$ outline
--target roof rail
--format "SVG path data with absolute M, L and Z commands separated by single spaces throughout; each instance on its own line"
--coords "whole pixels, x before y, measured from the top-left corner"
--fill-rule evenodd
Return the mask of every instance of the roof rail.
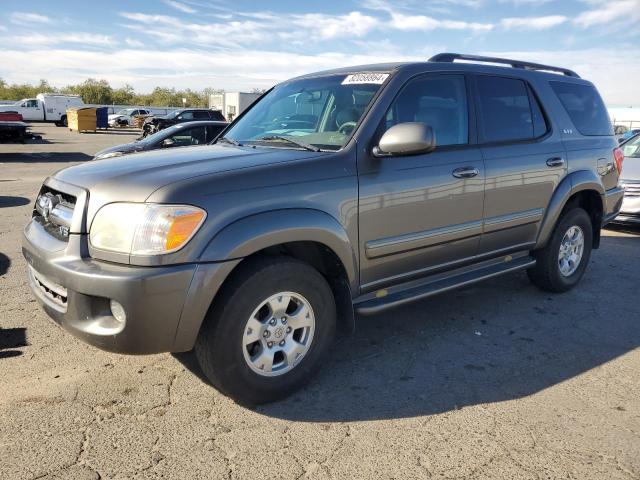
M 578 74 L 572 70 L 563 68 L 523 61 L 502 58 L 452 53 L 439 53 L 429 59 L 430 62 L 446 62 L 451 63 L 457 60 L 465 60 L 477 62 L 481 62 L 503 64 L 509 65 L 515 68 L 530 70 L 536 70 L 558 72 L 570 77 L 581 78 Z

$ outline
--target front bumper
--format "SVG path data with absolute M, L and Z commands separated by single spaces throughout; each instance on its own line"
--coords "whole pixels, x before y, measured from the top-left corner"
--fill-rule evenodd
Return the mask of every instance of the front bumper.
M 612 221 L 620 212 L 623 203 L 624 193 L 624 189 L 621 187 L 615 187 L 605 192 L 602 199 L 604 208 L 602 226 L 603 226 Z
M 614 223 L 629 224 L 640 224 L 640 184 L 636 183 L 628 183 L 626 187 L 622 203 L 619 214 L 613 221 Z
M 70 235 L 68 243 L 52 238 L 38 222 L 31 221 L 24 230 L 22 251 L 29 265 L 28 280 L 33 293 L 48 315 L 60 326 L 85 342 L 107 351 L 132 354 L 188 351 L 192 348 L 211 301 L 226 277 L 239 261 L 203 264 L 187 264 L 158 267 L 137 267 L 109 263 L 81 257 L 79 252 L 86 251 L 86 235 Z M 112 299 L 121 304 L 126 312 L 126 320 L 123 325 L 115 320 L 109 304 Z

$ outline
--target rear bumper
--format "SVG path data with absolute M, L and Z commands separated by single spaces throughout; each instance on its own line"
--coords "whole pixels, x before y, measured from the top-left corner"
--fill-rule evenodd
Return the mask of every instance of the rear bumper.
M 28 280 L 34 295 L 45 311 L 58 325 L 85 342 L 104 350 L 120 353 L 139 354 L 186 351 L 191 349 L 210 304 L 227 275 L 238 262 L 175 265 L 162 267 L 136 267 L 109 263 L 81 257 L 70 252 L 80 252 L 82 242 L 87 240 L 81 235 L 70 235 L 68 243 L 52 240 L 37 222 L 30 222 L 24 230 L 22 252 L 29 265 Z M 118 322 L 111 311 L 110 300 L 114 300 L 121 304 L 126 314 L 125 323 Z

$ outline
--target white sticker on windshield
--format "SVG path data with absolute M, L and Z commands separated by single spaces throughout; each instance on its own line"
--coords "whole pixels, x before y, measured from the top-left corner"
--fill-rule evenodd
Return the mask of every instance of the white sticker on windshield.
M 341 85 L 366 84 L 382 84 L 388 78 L 389 74 L 387 73 L 360 73 L 348 75 L 343 81 Z

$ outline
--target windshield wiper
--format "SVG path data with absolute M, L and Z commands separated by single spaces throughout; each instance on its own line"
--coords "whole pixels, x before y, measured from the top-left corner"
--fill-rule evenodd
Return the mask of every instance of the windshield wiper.
M 222 142 L 230 144 L 236 146 L 241 146 L 243 145 L 239 142 L 231 138 L 224 136 L 225 137 L 221 137 L 215 140 L 216 144 L 218 142 Z
M 266 141 L 281 140 L 305 149 L 310 151 L 319 152 L 322 150 L 317 147 L 307 143 L 287 137 L 278 135 L 271 135 L 269 136 L 262 137 L 257 140 Z

